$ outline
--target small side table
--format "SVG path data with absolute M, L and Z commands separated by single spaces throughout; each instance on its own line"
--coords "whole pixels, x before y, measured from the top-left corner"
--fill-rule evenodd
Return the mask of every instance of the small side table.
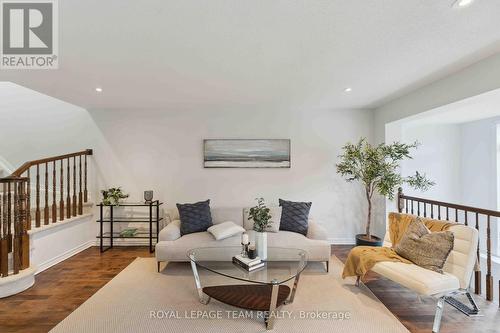
M 140 202 L 134 203 L 126 203 L 120 204 L 117 206 L 126 207 L 145 207 L 149 208 L 149 217 L 141 217 L 137 218 L 131 217 L 122 217 L 114 218 L 113 211 L 114 205 L 106 205 L 102 203 L 98 204 L 100 212 L 99 220 L 95 221 L 100 223 L 100 232 L 98 237 L 100 240 L 100 252 L 104 252 L 113 247 L 113 240 L 117 238 L 120 239 L 149 239 L 149 247 L 150 253 L 154 253 L 153 239 L 158 243 L 159 223 L 162 219 L 159 215 L 159 208 L 163 203 L 156 200 L 149 203 Z M 140 232 L 133 236 L 121 236 L 120 234 L 113 231 L 113 223 L 149 223 L 149 230 L 145 232 Z M 104 208 L 109 207 L 109 218 L 104 219 Z M 104 232 L 104 223 L 110 223 L 110 228 L 109 232 Z M 109 239 L 110 243 L 108 247 L 104 247 L 103 242 L 104 239 Z M 155 225 L 155 230 L 153 230 L 153 225 Z

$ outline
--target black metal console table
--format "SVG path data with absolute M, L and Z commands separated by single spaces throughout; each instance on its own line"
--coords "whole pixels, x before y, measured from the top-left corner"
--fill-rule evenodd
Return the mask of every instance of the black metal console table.
M 113 239 L 149 239 L 149 249 L 151 253 L 154 252 L 153 241 L 154 240 L 158 241 L 159 223 L 162 219 L 159 215 L 159 208 L 163 203 L 156 200 L 149 203 L 140 202 L 134 203 L 123 203 L 118 206 L 108 205 L 101 203 L 97 205 L 100 211 L 100 216 L 98 221 L 100 224 L 100 232 L 98 237 L 100 240 L 100 251 L 103 252 L 113 247 Z M 149 223 L 149 230 L 145 232 L 141 232 L 131 236 L 123 236 L 113 231 L 113 223 Z M 113 207 L 149 207 L 149 217 L 120 217 L 114 218 L 113 211 Z M 104 207 L 109 207 L 109 218 L 104 218 Z M 105 223 L 110 223 L 110 228 L 109 232 L 104 232 L 103 228 Z M 110 241 L 109 246 L 105 248 L 103 244 L 103 239 L 109 239 Z M 153 224 L 155 224 L 156 229 L 153 235 Z M 155 213 L 153 216 L 153 209 Z

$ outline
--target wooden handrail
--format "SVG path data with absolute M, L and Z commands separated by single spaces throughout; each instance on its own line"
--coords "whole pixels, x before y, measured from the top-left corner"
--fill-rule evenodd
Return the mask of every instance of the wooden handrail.
M 411 196 L 401 195 L 400 198 L 404 200 L 415 201 L 432 205 L 451 208 L 451 209 L 462 210 L 464 211 L 478 213 L 483 215 L 487 215 L 495 217 L 500 217 L 500 211 L 491 210 L 487 209 L 479 208 L 475 207 L 449 203 L 433 200 L 415 197 Z
M 7 176 L 9 177 L 0 178 L 0 183 L 10 183 L 16 181 L 27 181 L 28 179 L 28 177 L 17 177 Z
M 10 179 L 18 179 L 21 177 L 28 177 L 28 186 L 33 180 L 34 188 L 28 187 L 27 194 L 27 202 L 30 208 L 33 201 L 34 217 L 35 227 L 39 227 L 43 224 L 48 224 L 57 222 L 57 215 L 59 212 L 59 220 L 61 220 L 83 214 L 83 203 L 88 201 L 87 180 L 87 156 L 94 154 L 91 148 L 77 152 L 30 161 L 25 163 L 8 177 Z M 31 208 L 28 212 L 28 230 L 31 230 Z M 57 199 L 56 191 L 59 186 L 61 192 L 59 202 Z M 77 157 L 79 162 L 78 166 L 79 181 L 77 184 Z M 63 191 L 67 192 L 66 203 L 63 199 Z M 49 189 L 53 191 L 49 199 Z M 80 163 L 83 155 L 84 164 Z M 67 171 L 65 176 L 63 173 L 63 169 Z M 77 200 L 77 186 L 79 187 Z M 70 198 L 70 191 L 74 193 Z M 71 171 L 72 169 L 72 176 L 70 179 Z M 63 214 L 66 210 L 67 214 Z
M 474 228 L 478 231 L 479 235 L 481 235 L 479 227 L 479 216 L 483 214 L 486 218 L 486 227 L 483 233 L 486 237 L 486 299 L 492 302 L 493 296 L 492 256 L 491 227 L 491 217 L 500 217 L 500 211 L 498 211 L 463 205 L 428 199 L 404 195 L 402 189 L 398 188 L 398 211 L 401 213 L 405 212 L 415 214 L 414 204 L 417 206 L 416 215 L 421 216 L 420 206 L 423 204 L 423 217 L 427 217 L 427 205 L 430 205 L 431 218 L 434 218 L 434 206 L 437 206 L 437 219 L 441 219 L 441 212 L 442 208 L 446 208 L 446 220 L 450 219 L 449 209 L 455 210 L 455 222 L 460 223 L 459 218 L 459 211 L 463 211 L 463 224 L 469 225 L 468 213 L 472 213 L 475 217 L 475 224 Z M 482 277 L 481 270 L 475 271 L 475 290 L 476 294 L 481 294 Z M 478 243 L 477 256 L 479 262 L 480 252 Z M 500 289 L 499 296 L 500 298 Z
M 86 149 L 86 150 L 73 153 L 67 154 L 51 157 L 30 161 L 25 163 L 11 174 L 11 176 L 15 177 L 19 177 L 31 167 L 33 166 L 47 163 L 76 157 L 78 156 L 89 155 L 93 155 L 93 150 L 91 149 Z

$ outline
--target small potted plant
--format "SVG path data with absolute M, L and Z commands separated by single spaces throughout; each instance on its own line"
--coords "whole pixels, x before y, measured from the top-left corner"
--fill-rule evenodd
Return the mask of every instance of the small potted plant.
M 116 188 L 110 188 L 105 190 L 101 190 L 103 197 L 102 203 L 105 205 L 111 205 L 118 206 L 120 202 L 121 199 L 129 198 L 129 194 L 125 194 L 120 187 Z
M 255 244 L 257 253 L 261 260 L 267 260 L 267 229 L 272 223 L 271 219 L 270 210 L 265 204 L 264 198 L 257 198 L 257 205 L 251 208 L 250 209 L 248 219 L 254 221 L 254 225 L 253 229 L 255 232 Z
M 356 144 L 348 143 L 342 148 L 344 152 L 339 156 L 340 161 L 336 166 L 337 172 L 349 182 L 354 181 L 359 181 L 363 184 L 368 205 L 367 218 L 365 233 L 356 235 L 356 245 L 382 246 L 382 239 L 371 234 L 372 208 L 372 198 L 374 193 L 378 193 L 392 200 L 394 199 L 394 194 L 397 188 L 403 184 L 407 184 L 412 188 L 426 191 L 435 184 L 417 171 L 414 176 L 403 177 L 399 172 L 400 166 L 400 162 L 405 159 L 411 159 L 410 150 L 418 147 L 418 142 L 411 144 L 406 144 L 397 142 L 390 144 L 383 143 L 376 146 L 370 144 L 363 138 Z

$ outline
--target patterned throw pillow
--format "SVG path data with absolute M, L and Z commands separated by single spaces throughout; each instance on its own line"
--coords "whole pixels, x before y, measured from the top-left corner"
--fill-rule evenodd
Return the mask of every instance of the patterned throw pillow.
M 176 205 L 178 209 L 181 223 L 180 228 L 181 236 L 192 233 L 205 231 L 212 225 L 212 221 L 210 207 L 210 199 L 205 201 L 199 202 L 191 204 L 178 204 Z
M 448 256 L 453 248 L 454 244 L 454 235 L 451 231 L 433 232 L 429 231 L 420 218 L 417 218 L 411 222 L 401 240 L 394 248 L 397 254 L 424 268 L 438 272 L 443 273 L 442 269 Z
M 286 201 L 279 198 L 279 204 L 282 208 L 282 210 L 279 229 L 285 231 L 289 231 L 307 235 L 308 225 L 309 212 L 312 204 L 311 202 L 298 202 Z

